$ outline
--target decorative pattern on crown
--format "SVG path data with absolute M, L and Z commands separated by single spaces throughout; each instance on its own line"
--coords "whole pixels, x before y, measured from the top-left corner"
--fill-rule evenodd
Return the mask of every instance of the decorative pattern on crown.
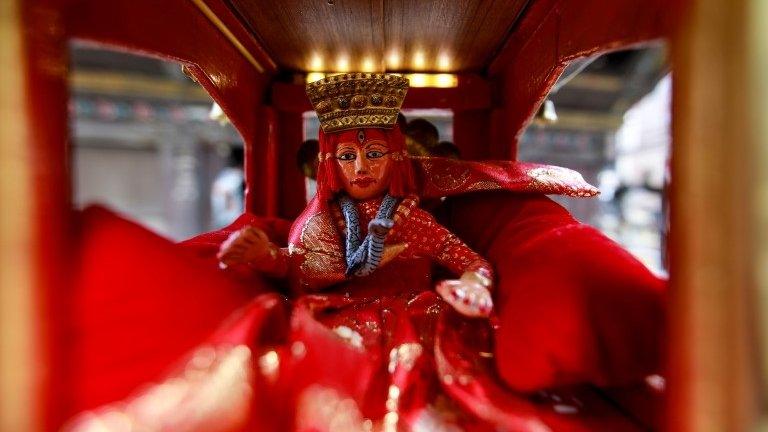
M 409 87 L 408 79 L 397 75 L 374 73 L 350 73 L 329 77 L 307 84 L 306 92 L 319 118 L 323 132 L 328 133 L 360 128 L 376 127 L 389 129 L 394 127 L 399 111 Z

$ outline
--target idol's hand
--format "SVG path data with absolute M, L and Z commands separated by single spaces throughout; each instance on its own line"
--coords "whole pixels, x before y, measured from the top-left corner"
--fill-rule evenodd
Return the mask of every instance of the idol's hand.
M 437 292 L 444 300 L 450 304 L 460 313 L 466 316 L 473 317 L 488 317 L 493 309 L 493 303 L 490 291 L 473 272 L 467 272 L 459 279 L 441 281 L 436 288 Z
M 217 257 L 220 262 L 222 269 L 235 264 L 255 264 L 270 258 L 274 258 L 277 253 L 277 249 L 273 244 L 269 242 L 267 235 L 261 230 L 250 225 L 231 234 L 221 245 Z

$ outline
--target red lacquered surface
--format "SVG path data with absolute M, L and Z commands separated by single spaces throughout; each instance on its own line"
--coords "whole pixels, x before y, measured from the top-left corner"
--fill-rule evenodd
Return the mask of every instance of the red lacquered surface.
M 658 1 L 619 0 L 607 2 L 598 0 L 541 0 L 532 2 L 504 47 L 489 67 L 489 75 L 502 83 L 501 105 L 494 116 L 493 157 L 515 158 L 519 136 L 522 132 L 570 60 L 606 51 L 624 48 L 668 36 L 669 3 Z

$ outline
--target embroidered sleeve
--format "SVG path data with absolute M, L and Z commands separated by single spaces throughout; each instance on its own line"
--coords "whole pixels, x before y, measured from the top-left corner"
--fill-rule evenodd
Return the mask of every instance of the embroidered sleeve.
M 490 263 L 460 240 L 457 236 L 438 223 L 433 216 L 422 210 L 418 209 L 413 211 L 408 221 L 410 226 L 406 235 L 408 242 L 415 247 L 458 276 L 462 275 L 467 272 L 475 272 L 488 279 L 493 280 L 493 273 Z

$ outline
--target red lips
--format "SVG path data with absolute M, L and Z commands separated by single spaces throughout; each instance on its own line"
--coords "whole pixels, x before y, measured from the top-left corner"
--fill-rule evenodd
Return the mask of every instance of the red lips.
M 372 185 L 372 184 L 376 183 L 376 179 L 369 177 L 364 177 L 360 178 L 352 179 L 351 184 L 364 188 L 365 188 Z

